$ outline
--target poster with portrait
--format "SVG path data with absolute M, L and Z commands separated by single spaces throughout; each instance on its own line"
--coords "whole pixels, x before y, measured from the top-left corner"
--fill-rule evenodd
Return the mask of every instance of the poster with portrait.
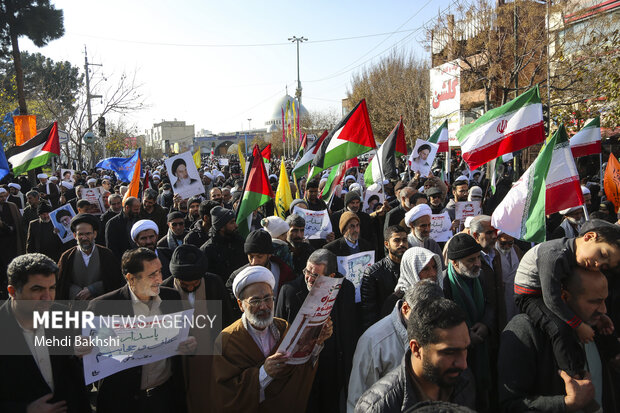
M 61 169 L 61 180 L 65 182 L 71 183 L 73 186 L 75 179 L 75 171 L 72 169 Z
M 326 239 L 327 235 L 332 232 L 332 227 L 330 218 L 327 210 L 313 211 L 305 209 L 295 206 L 294 211 L 293 212 L 304 218 L 306 224 L 305 227 L 304 235 L 306 239 Z
M 106 209 L 103 202 L 102 195 L 101 186 L 96 188 L 82 188 L 80 195 L 81 199 L 84 199 L 90 202 L 91 206 L 89 208 L 88 213 L 95 215 L 100 215 L 104 213 Z
M 191 152 L 188 151 L 178 155 L 176 155 L 165 160 L 165 164 L 172 188 L 174 193 L 180 195 L 184 199 L 188 199 L 193 196 L 201 194 L 204 192 L 204 188 L 202 184 L 196 167 Z
M 385 200 L 385 196 L 383 192 L 381 187 L 379 185 L 378 190 L 371 190 L 370 187 L 365 191 L 363 203 L 363 211 L 369 214 L 373 212 L 383 204 Z
M 418 138 L 409 160 L 410 169 L 414 172 L 419 172 L 421 176 L 425 177 L 429 175 L 432 166 L 439 147 L 438 145 Z
M 50 218 L 53 225 L 58 230 L 57 234 L 63 243 L 65 243 L 75 238 L 74 237 L 70 227 L 71 220 L 76 214 L 70 204 L 66 204 L 56 209 L 50 213 Z
M 338 256 L 337 259 L 339 272 L 345 276 L 348 280 L 352 282 L 355 288 L 355 302 L 357 303 L 361 302 L 361 293 L 360 291 L 362 279 L 366 269 L 375 263 L 375 251 L 366 251 L 346 256 Z

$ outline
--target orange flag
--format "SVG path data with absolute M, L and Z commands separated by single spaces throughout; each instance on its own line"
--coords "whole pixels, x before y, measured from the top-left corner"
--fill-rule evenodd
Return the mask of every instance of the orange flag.
M 608 161 L 604 177 L 604 190 L 608 200 L 614 204 L 617 213 L 620 208 L 620 163 L 615 157 L 612 152 Z
M 13 115 L 14 126 L 16 141 L 17 146 L 21 145 L 29 140 L 36 135 L 36 115 Z
M 136 163 L 133 175 L 127 191 L 123 199 L 123 206 L 128 197 L 138 197 L 140 188 L 141 163 L 141 157 L 139 153 L 138 159 Z

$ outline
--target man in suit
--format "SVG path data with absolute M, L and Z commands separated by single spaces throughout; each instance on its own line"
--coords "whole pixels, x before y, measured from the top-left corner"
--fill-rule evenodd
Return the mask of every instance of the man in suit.
M 38 302 L 37 307 L 40 311 L 51 309 L 67 309 L 51 302 L 55 299 L 57 266 L 52 260 L 43 254 L 35 253 L 21 255 L 13 260 L 8 267 L 8 290 L 10 297 L 0 308 L 0 322 L 3 338 L 0 344 L 0 387 L 0 412 L 91 412 L 80 367 L 75 357 L 67 355 L 57 355 L 58 347 L 36 346 L 35 337 L 51 338 L 53 333 L 40 326 L 34 329 L 32 302 Z
M 48 177 L 46 173 L 42 173 L 37 175 L 40 183 L 36 188 L 40 195 L 42 199 L 49 201 L 51 203 L 52 209 L 58 208 L 59 204 L 60 192 L 57 186 L 53 183 L 48 181 Z
M 26 242 L 26 252 L 31 253 L 37 252 L 48 256 L 57 262 L 62 254 L 71 243 L 63 244 L 56 233 L 58 231 L 51 221 L 49 214 L 52 210 L 48 203 L 39 203 L 37 210 L 39 215 L 39 219 L 33 220 L 29 223 Z
M 142 412 L 158 413 L 181 412 L 186 411 L 185 392 L 181 372 L 180 357 L 176 356 L 140 366 L 123 370 L 98 382 L 97 413 Z M 89 303 L 88 309 L 97 315 L 153 316 L 178 312 L 183 310 L 179 294 L 173 289 L 162 287 L 162 266 L 160 261 L 152 250 L 145 248 L 138 248 L 124 253 L 122 261 L 122 271 L 128 285 L 96 298 Z M 190 337 L 179 345 L 180 354 L 191 354 L 196 348 L 196 338 Z
M 110 219 L 107 224 L 105 233 L 106 245 L 115 255 L 120 262 L 124 252 L 135 247 L 135 243 L 131 242 L 130 231 L 134 223 L 138 220 L 140 212 L 140 201 L 134 197 L 128 197 L 124 202 L 123 208 L 122 212 Z
M 327 244 L 324 248 L 335 254 L 337 256 L 349 256 L 360 252 L 373 250 L 373 246 L 366 240 L 360 237 L 360 219 L 354 212 L 346 211 L 341 216 L 339 222 L 340 231 L 343 235 L 342 238 L 339 238 Z
M 173 185 L 174 189 L 180 189 L 185 188 L 193 184 L 199 180 L 190 177 L 187 170 L 187 166 L 185 160 L 181 158 L 177 158 L 172 164 L 171 169 L 172 174 L 177 178 L 175 183 Z

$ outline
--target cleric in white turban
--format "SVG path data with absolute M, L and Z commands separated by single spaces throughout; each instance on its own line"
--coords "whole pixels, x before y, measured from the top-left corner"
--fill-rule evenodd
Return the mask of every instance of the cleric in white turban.
M 236 276 L 233 282 L 233 293 L 237 299 L 243 299 L 241 293 L 249 285 L 260 282 L 269 284 L 272 291 L 275 285 L 275 279 L 270 270 L 262 266 L 248 266 Z
M 442 250 L 437 243 L 437 242 L 430 237 L 432 217 L 432 209 L 426 204 L 419 204 L 406 213 L 404 221 L 407 227 L 411 228 L 411 232 L 408 236 L 408 240 L 411 247 L 420 247 L 425 248 L 442 257 Z
M 157 225 L 153 220 L 144 219 L 136 222 L 132 227 L 130 233 L 132 240 L 136 242 L 138 235 L 142 232 L 148 230 L 154 230 L 156 235 L 159 235 L 159 230 Z
M 412 224 L 418 219 L 424 216 L 431 216 L 432 212 L 431 208 L 426 204 L 420 204 L 409 210 L 405 215 L 405 223 L 408 227 L 412 227 Z

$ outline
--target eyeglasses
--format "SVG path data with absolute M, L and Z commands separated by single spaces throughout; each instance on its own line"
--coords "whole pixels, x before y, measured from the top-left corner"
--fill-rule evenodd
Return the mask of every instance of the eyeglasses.
M 275 297 L 272 295 L 262 298 L 255 298 L 248 300 L 247 301 L 248 304 L 253 307 L 258 307 L 263 303 L 270 305 L 274 303 Z
M 304 268 L 302 271 L 302 272 L 304 275 L 305 276 L 311 277 L 315 279 L 320 276 L 320 274 L 312 273 L 306 269 Z

